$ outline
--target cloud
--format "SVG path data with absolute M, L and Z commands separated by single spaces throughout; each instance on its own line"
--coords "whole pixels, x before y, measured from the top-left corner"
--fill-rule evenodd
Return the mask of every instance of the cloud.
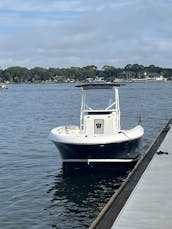
M 171 26 L 172 20 L 171 16 L 172 12 L 172 1 L 168 0 L 164 1 L 160 0 L 155 1 L 151 0 L 124 0 L 118 1 L 110 0 L 106 1 L 98 0 L 73 0 L 69 1 L 61 0 L 46 0 L 28 1 L 14 0 L 13 2 L 6 0 L 0 0 L 0 26 L 1 30 L 0 37 L 0 54 L 1 62 L 0 64 L 3 68 L 14 65 L 20 65 L 28 67 L 38 66 L 55 67 L 83 66 L 93 64 L 100 67 L 106 64 L 117 66 L 124 66 L 129 63 L 137 63 L 145 65 L 153 64 L 162 66 L 170 66 L 170 62 L 172 50 L 171 41 L 172 31 Z
M 31 0 L 27 0 L 23 1 L 19 0 L 13 0 L 13 4 L 11 1 L 12 0 L 1 0 L 0 3 L 0 9 L 3 10 L 8 11 L 6 10 L 13 11 L 21 11 L 23 12 L 34 11 L 38 12 L 63 11 L 63 12 L 69 10 L 73 9 L 74 10 L 77 6 L 79 1 L 75 0 L 70 1 L 64 0 L 36 0 L 38 1 Z

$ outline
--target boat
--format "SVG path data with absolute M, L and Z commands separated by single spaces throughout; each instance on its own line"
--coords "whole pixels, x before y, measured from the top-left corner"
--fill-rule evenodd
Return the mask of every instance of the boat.
M 8 89 L 8 86 L 6 84 L 2 83 L 0 83 L 0 89 Z
M 74 125 L 60 126 L 55 128 L 50 131 L 48 138 L 54 143 L 61 155 L 62 161 L 67 163 L 74 162 L 86 163 L 111 162 L 115 162 L 119 163 L 122 162 L 129 163 L 138 159 L 139 153 L 139 142 L 144 133 L 144 130 L 140 122 L 132 129 L 126 130 L 121 129 L 120 118 L 119 91 L 120 83 L 88 83 L 77 85 L 75 86 L 82 89 L 82 93 L 80 119 L 80 125 Z M 113 97 L 107 107 L 106 101 L 109 96 Z

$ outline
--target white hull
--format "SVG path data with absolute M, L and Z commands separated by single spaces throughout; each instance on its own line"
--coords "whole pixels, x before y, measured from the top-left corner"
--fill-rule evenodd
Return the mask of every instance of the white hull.
M 129 141 L 131 141 L 142 137 L 144 133 L 144 130 L 141 125 L 137 125 L 135 128 L 128 130 L 122 130 L 118 133 L 110 135 L 96 135 L 90 136 L 80 132 L 79 127 L 75 126 L 63 126 L 52 129 L 49 135 L 49 139 L 53 142 L 60 143 L 84 145 L 91 145 L 102 144 L 119 143 Z

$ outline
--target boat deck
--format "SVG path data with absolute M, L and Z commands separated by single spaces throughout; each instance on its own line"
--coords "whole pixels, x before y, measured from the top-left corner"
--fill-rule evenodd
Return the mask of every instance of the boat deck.
M 112 229 L 149 229 L 153 229 L 172 228 L 172 172 L 172 126 L 170 123 L 170 128 L 165 138 L 145 171 L 141 177 L 135 188 L 113 224 Z

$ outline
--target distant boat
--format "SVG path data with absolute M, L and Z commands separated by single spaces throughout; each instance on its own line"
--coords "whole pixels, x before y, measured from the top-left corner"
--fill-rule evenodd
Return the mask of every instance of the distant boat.
M 8 89 L 8 86 L 6 84 L 2 83 L 0 83 L 0 89 Z
M 94 83 L 106 83 L 106 80 L 105 82 L 104 77 L 99 77 L 97 75 L 94 81 Z
M 82 88 L 82 97 L 80 119 L 80 126 L 73 126 L 73 125 L 57 127 L 51 130 L 49 134 L 49 138 L 55 145 L 58 149 L 61 155 L 63 162 L 69 163 L 72 162 L 83 162 L 87 163 L 94 162 L 96 163 L 101 162 L 132 162 L 138 159 L 139 152 L 138 149 L 140 140 L 144 133 L 144 130 L 140 123 L 133 129 L 125 130 L 121 130 L 120 119 L 120 115 L 119 98 L 118 89 L 121 84 L 113 83 L 90 83 L 75 86 Z M 91 103 L 94 99 L 94 94 L 102 89 L 100 96 L 105 97 L 108 89 L 108 94 L 110 89 L 112 89 L 113 100 L 112 103 L 104 108 L 94 108 L 88 104 L 87 95 L 90 91 L 92 96 Z M 98 97 L 96 101 L 96 107 L 101 101 L 101 97 Z

